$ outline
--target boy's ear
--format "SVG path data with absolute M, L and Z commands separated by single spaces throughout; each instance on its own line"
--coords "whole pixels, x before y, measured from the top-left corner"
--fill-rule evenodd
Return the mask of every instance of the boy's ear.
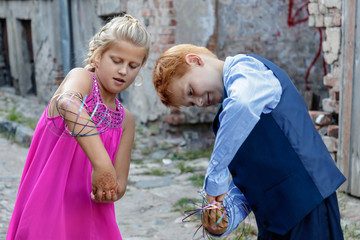
M 202 58 L 198 55 L 193 53 L 190 53 L 185 56 L 185 60 L 187 64 L 192 65 L 194 64 L 202 66 L 204 63 Z

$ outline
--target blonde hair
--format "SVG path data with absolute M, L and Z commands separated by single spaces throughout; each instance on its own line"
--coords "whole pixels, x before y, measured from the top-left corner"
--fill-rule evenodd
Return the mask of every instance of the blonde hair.
M 173 107 L 177 108 L 181 107 L 175 104 L 177 103 L 172 102 L 172 93 L 169 89 L 169 87 L 172 82 L 174 78 L 181 78 L 189 70 L 190 66 L 186 62 L 185 58 L 187 54 L 191 53 L 200 54 L 205 54 L 216 58 L 218 57 L 205 47 L 201 47 L 190 44 L 179 44 L 169 49 L 162 54 L 158 59 L 154 68 L 152 78 L 153 83 L 158 96 L 163 104 L 168 107 Z
M 86 58 L 84 62 L 85 67 L 88 71 L 95 72 L 94 60 L 97 55 L 101 55 L 110 48 L 115 41 L 122 40 L 128 41 L 132 43 L 137 46 L 145 48 L 145 55 L 142 64 L 143 65 L 146 61 L 149 55 L 150 46 L 151 42 L 150 35 L 147 31 L 144 26 L 140 24 L 138 20 L 130 15 L 127 14 L 121 17 L 114 17 L 112 20 L 102 27 L 100 31 L 90 40 L 89 45 L 89 51 Z

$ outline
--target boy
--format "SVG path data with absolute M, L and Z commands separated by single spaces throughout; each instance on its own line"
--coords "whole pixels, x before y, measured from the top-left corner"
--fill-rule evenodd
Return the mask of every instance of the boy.
M 213 123 L 213 129 L 216 135 L 213 151 L 204 181 L 204 188 L 209 202 L 221 202 L 227 198 L 233 199 L 227 207 L 230 211 L 235 210 L 228 217 L 229 225 L 225 221 L 213 228 L 214 220 L 207 215 L 216 216 L 215 210 L 211 210 L 203 216 L 204 227 L 214 235 L 223 236 L 234 230 L 247 214 L 242 205 L 249 205 L 255 215 L 258 228 L 258 239 L 302 239 L 312 240 L 343 239 L 336 193 L 336 189 L 344 182 L 345 178 L 335 165 L 313 124 L 303 99 L 285 72 L 271 62 L 260 57 L 240 54 L 222 61 L 207 49 L 189 44 L 182 44 L 171 48 L 158 58 L 153 74 L 153 82 L 158 95 L 163 103 L 168 107 L 193 106 L 204 107 L 216 104 L 221 104 Z M 229 172 L 233 176 L 229 187 Z

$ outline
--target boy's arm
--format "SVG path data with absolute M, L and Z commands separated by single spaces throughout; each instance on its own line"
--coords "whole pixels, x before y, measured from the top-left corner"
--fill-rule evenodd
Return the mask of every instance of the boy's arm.
M 280 100 L 282 91 L 279 81 L 273 73 L 262 63 L 254 58 L 243 55 L 238 56 L 226 61 L 224 67 L 224 84 L 227 95 L 222 104 L 223 110 L 219 116 L 220 127 L 217 132 L 213 151 L 207 171 L 204 186 L 207 194 L 214 196 L 219 196 L 227 191 L 229 176 L 228 166 L 243 143 L 259 120 L 262 113 L 270 113 L 276 106 Z
M 251 211 L 249 204 L 247 200 L 243 194 L 235 185 L 232 180 L 228 191 L 226 195 L 225 194 L 221 195 L 223 199 L 223 204 L 227 212 L 226 217 L 223 221 L 227 221 L 227 225 L 226 223 L 219 224 L 219 228 L 212 229 L 212 226 L 214 226 L 215 222 L 211 222 L 203 223 L 208 232 L 214 236 L 221 237 L 228 235 L 235 230 L 238 226 L 248 215 Z M 211 201 L 213 197 L 206 197 Z M 221 201 L 219 198 L 217 201 Z

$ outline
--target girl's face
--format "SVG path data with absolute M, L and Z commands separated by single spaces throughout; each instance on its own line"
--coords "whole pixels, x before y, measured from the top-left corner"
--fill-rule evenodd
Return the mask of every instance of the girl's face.
M 124 90 L 132 84 L 136 77 L 142 66 L 143 60 L 145 56 L 145 47 L 140 47 L 135 45 L 130 42 L 121 40 L 113 43 L 109 49 L 100 56 L 95 58 L 94 62 L 96 66 L 95 70 L 95 74 L 100 83 L 100 87 L 102 91 L 102 94 L 116 95 L 118 93 Z
M 211 58 L 208 59 L 194 54 L 193 59 L 190 55 L 186 62 L 190 65 L 189 71 L 182 76 L 183 77 L 173 79 L 173 83 L 170 84 L 169 89 L 173 94 L 172 97 L 172 101 L 175 105 L 184 106 L 192 106 L 205 107 L 218 104 L 222 102 L 223 92 L 224 86 L 222 80 L 222 73 L 223 63 L 217 59 Z

